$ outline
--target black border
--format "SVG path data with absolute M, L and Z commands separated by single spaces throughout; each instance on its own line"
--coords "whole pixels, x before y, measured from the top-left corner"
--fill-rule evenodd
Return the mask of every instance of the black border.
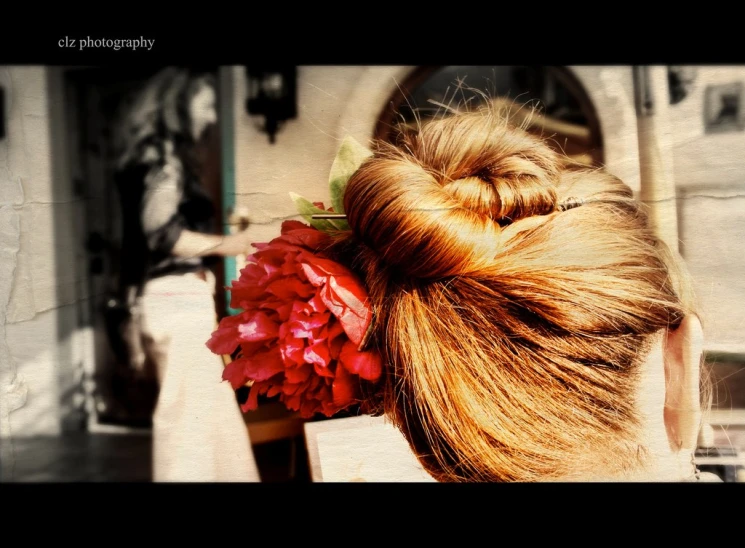
M 483 13 L 475 7 L 468 13 L 451 5 L 452 13 L 438 9 L 436 26 L 418 16 L 413 7 L 395 12 L 387 5 L 379 7 L 388 17 L 361 23 L 376 5 L 362 5 L 304 21 L 291 21 L 286 16 L 260 14 L 255 5 L 246 5 L 249 14 L 227 24 L 205 23 L 204 29 L 174 19 L 166 26 L 130 25 L 125 32 L 106 30 L 99 24 L 66 25 L 53 19 L 47 24 L 28 24 L 36 19 L 16 15 L 0 35 L 0 64 L 64 65 L 171 64 L 249 64 L 255 61 L 304 65 L 437 64 L 745 64 L 745 48 L 740 44 L 742 34 L 736 14 L 704 17 L 689 29 L 673 19 L 650 21 L 643 12 L 610 4 L 605 14 L 562 22 L 536 5 L 519 13 Z M 366 532 L 398 522 L 407 528 L 418 522 L 418 533 L 456 526 L 468 532 L 467 537 L 492 531 L 489 540 L 507 540 L 511 518 L 518 514 L 535 521 L 538 530 L 559 520 L 573 538 L 596 517 L 612 528 L 660 519 L 673 506 L 673 522 L 683 529 L 697 523 L 708 529 L 714 521 L 727 525 L 727 514 L 740 511 L 745 493 L 741 484 L 515 484 L 493 485 L 328 484 L 293 485 L 271 484 L 4 484 L 0 485 L 0 494 L 12 506 L 7 523 L 18 515 L 67 517 L 79 523 L 101 523 L 127 528 L 155 519 L 161 528 L 187 530 L 197 522 L 209 529 L 239 531 L 247 542 L 258 542 L 266 530 L 274 544 L 289 530 L 298 530 L 310 539 L 357 542 L 361 535 L 342 532 L 349 527 L 374 541 Z M 95 35 L 108 38 L 144 36 L 156 40 L 155 51 L 71 50 L 56 46 L 62 37 Z M 630 22 L 614 11 L 631 12 Z M 534 531 L 519 529 L 523 539 Z M 115 13 L 122 5 L 110 6 Z
M 289 3 L 281 14 L 261 13 L 249 4 L 245 16 L 236 8 L 236 15 L 187 22 L 178 17 L 162 23 L 151 21 L 148 15 L 129 25 L 112 28 L 113 15 L 97 22 L 68 22 L 53 20 L 48 24 L 8 25 L 0 35 L 0 64 L 66 65 L 169 64 L 229 64 L 272 63 L 302 65 L 375 65 L 474 64 L 497 65 L 524 64 L 560 65 L 583 64 L 603 65 L 632 64 L 745 64 L 738 17 L 725 13 L 700 18 L 688 25 L 672 16 L 655 19 L 633 7 L 609 5 L 607 12 L 583 16 L 590 8 L 573 7 L 576 12 L 553 14 L 534 4 L 511 12 L 498 5 L 493 13 L 472 11 L 468 13 L 432 13 L 426 18 L 413 7 L 393 13 L 389 5 L 376 4 L 336 9 L 324 14 L 319 10 L 305 19 Z M 152 50 L 59 48 L 59 41 L 67 36 L 77 40 L 81 37 L 120 39 L 143 37 L 156 40 Z M 113 12 L 123 6 L 111 6 Z
M 50 534 L 56 539 L 132 542 L 145 545 L 160 540 L 212 545 L 224 539 L 242 545 L 292 546 L 292 540 L 303 546 L 397 545 L 409 539 L 439 547 L 443 542 L 516 543 L 531 545 L 539 538 L 573 544 L 576 540 L 609 541 L 630 534 L 636 544 L 640 538 L 655 539 L 648 534 L 656 530 L 665 535 L 659 539 L 667 542 L 681 535 L 690 541 L 699 532 L 710 538 L 738 538 L 744 489 L 742 484 L 451 484 L 266 484 L 0 484 L 5 506 L 3 522 L 16 531 L 27 531 L 25 538 L 39 541 L 39 534 Z
M 174 507 L 191 508 L 195 498 L 201 501 L 199 508 L 214 507 L 219 514 L 231 507 L 242 506 L 254 498 L 275 509 L 286 506 L 300 510 L 304 500 L 310 507 L 327 499 L 340 511 L 353 500 L 372 506 L 384 502 L 392 507 L 399 505 L 407 507 L 415 503 L 420 508 L 437 508 L 443 504 L 461 506 L 469 510 L 494 503 L 496 497 L 514 504 L 543 501 L 542 506 L 576 496 L 584 499 L 583 507 L 591 506 L 596 497 L 608 498 L 607 503 L 609 510 L 616 504 L 627 504 L 619 498 L 633 497 L 635 506 L 641 510 L 646 504 L 659 505 L 661 500 L 658 496 L 670 497 L 683 496 L 694 506 L 716 504 L 718 512 L 730 502 L 740 509 L 745 493 L 745 484 L 717 482 L 627 483 L 620 482 L 594 483 L 449 483 L 192 483 L 103 482 L 0 483 L 3 499 L 20 503 L 37 501 L 41 504 L 61 502 L 77 494 L 85 495 L 105 494 L 112 497 L 112 507 L 128 504 L 128 496 L 136 496 L 143 509 L 161 504 L 165 498 L 174 502 Z M 482 496 L 491 497 L 485 505 Z

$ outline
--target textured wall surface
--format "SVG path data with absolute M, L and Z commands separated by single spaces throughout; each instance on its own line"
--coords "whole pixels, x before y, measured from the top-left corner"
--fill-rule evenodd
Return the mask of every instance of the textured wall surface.
M 352 135 L 364 144 L 370 140 L 374 125 L 388 97 L 408 72 L 405 67 L 343 67 L 323 66 L 319 67 L 300 67 L 298 73 L 298 118 L 287 122 L 277 135 L 275 145 L 270 144 L 267 135 L 259 130 L 264 119 L 247 115 L 244 107 L 245 81 L 240 68 L 236 69 L 235 105 L 236 202 L 247 209 L 259 242 L 273 238 L 278 232 L 281 221 L 295 215 L 296 211 L 289 197 L 290 190 L 310 199 L 328 201 L 328 174 L 338 146 L 346 135 Z
M 78 287 L 80 280 L 75 267 L 75 259 L 79 243 L 76 237 L 76 204 L 69 179 L 65 177 L 64 128 L 59 121 L 64 112 L 61 105 L 61 83 L 45 67 L 0 67 L 0 85 L 5 87 L 8 125 L 6 138 L 0 142 L 0 435 L 6 441 L 2 444 L 3 462 L 7 465 L 11 444 L 7 441 L 13 436 L 59 433 L 62 422 L 62 407 L 74 384 L 73 369 L 76 341 Z
M 678 201 L 679 231 L 681 250 L 693 275 L 696 290 L 705 321 L 705 328 L 711 341 L 710 348 L 717 350 L 745 353 L 745 131 L 735 131 L 724 133 L 705 133 L 704 110 L 707 86 L 740 82 L 745 87 L 745 66 L 716 66 L 711 67 L 697 67 L 696 79 L 689 95 L 680 103 L 670 107 L 671 126 L 674 136 L 674 171 Z M 742 97 L 741 109 L 745 109 L 745 97 Z

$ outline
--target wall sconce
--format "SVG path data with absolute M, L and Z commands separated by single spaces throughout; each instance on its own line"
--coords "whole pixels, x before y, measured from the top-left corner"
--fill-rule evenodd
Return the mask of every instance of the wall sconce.
M 697 73 L 696 68 L 692 66 L 668 66 L 668 82 L 671 105 L 679 103 L 687 96 L 695 81 Z
M 246 67 L 248 93 L 247 91 L 246 109 L 249 115 L 261 115 L 265 117 L 265 122 L 262 130 L 268 134 L 270 143 L 274 143 L 276 134 L 281 124 L 287 120 L 296 118 L 297 114 L 296 100 L 297 96 L 297 67 L 291 66 L 289 67 Z

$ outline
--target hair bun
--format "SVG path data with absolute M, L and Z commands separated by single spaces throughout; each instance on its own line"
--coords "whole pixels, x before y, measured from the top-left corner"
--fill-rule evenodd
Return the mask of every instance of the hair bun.
M 494 113 L 474 113 L 430 122 L 417 133 L 404 138 L 404 145 L 396 148 L 384 145 L 376 156 L 363 164 L 350 180 L 345 191 L 345 208 L 352 231 L 387 263 L 413 277 L 432 278 L 464 274 L 486 267 L 498 252 L 500 245 L 500 223 L 514 222 L 526 217 L 551 213 L 556 210 L 559 163 L 557 154 L 540 140 L 522 131 L 507 127 L 506 120 L 495 124 Z

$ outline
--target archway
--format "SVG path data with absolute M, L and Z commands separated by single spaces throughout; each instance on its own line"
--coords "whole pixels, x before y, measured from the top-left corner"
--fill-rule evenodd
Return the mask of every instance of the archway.
M 508 109 L 513 120 L 524 125 L 529 131 L 548 138 L 549 144 L 585 165 L 600 166 L 604 161 L 603 140 L 598 116 L 594 104 L 580 81 L 569 69 L 561 67 L 509 66 L 436 66 L 414 68 L 389 97 L 375 127 L 374 137 L 383 140 L 395 140 L 401 129 L 437 115 L 444 110 L 470 108 L 485 104 L 488 100 Z M 535 112 L 530 108 L 522 108 L 523 104 L 535 107 Z

